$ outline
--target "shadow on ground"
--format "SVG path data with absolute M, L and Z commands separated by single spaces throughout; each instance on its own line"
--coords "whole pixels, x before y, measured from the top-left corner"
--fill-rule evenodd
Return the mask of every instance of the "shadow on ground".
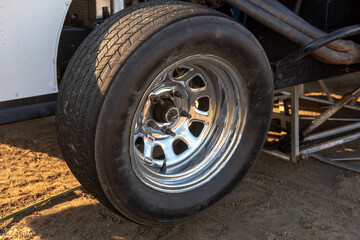
M 334 167 L 312 160 L 303 161 L 298 165 L 294 165 L 280 161 L 263 154 L 243 182 L 237 187 L 233 193 L 203 215 L 180 225 L 169 228 L 153 228 L 141 226 L 130 222 L 118 216 L 105 208 L 89 195 L 80 191 L 75 192 L 77 197 L 71 196 L 37 209 L 35 212 L 19 219 L 6 230 L 5 236 L 18 238 L 27 229 L 29 235 L 22 235 L 30 238 L 36 236 L 45 239 L 221 239 L 356 239 L 360 234 L 358 226 L 360 219 L 360 175 Z
M 58 146 L 56 135 L 55 126 L 55 116 L 43 118 L 20 122 L 18 123 L 8 124 L 0 126 L 0 144 L 8 145 L 11 147 L 15 147 L 24 150 L 28 150 L 32 152 L 36 152 L 48 154 L 49 156 L 58 158 L 62 159 L 62 156 Z

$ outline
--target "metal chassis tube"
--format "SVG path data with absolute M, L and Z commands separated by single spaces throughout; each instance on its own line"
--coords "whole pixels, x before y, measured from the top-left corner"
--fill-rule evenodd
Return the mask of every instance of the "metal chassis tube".
M 281 114 L 273 114 L 274 118 L 280 119 L 283 121 L 291 122 L 291 150 L 290 155 L 277 150 L 269 150 L 263 149 L 263 152 L 279 158 L 283 160 L 290 161 L 294 163 L 298 163 L 299 159 L 306 159 L 310 156 L 321 161 L 350 170 L 360 172 L 360 168 L 348 164 L 343 162 L 355 161 L 359 161 L 360 157 L 344 158 L 339 158 L 337 159 L 324 157 L 316 153 L 323 150 L 355 140 L 360 139 L 360 119 L 348 119 L 349 120 L 355 120 L 356 122 L 342 126 L 319 132 L 314 134 L 309 134 L 314 130 L 328 120 L 331 120 L 330 117 L 342 108 L 349 107 L 356 111 L 360 111 L 360 109 L 355 106 L 345 105 L 353 99 L 358 99 L 358 94 L 360 91 L 360 87 L 356 88 L 352 93 L 345 94 L 343 98 L 333 103 L 331 107 L 317 117 L 303 130 L 300 129 L 299 124 L 299 99 L 304 99 L 312 101 L 316 100 L 316 98 L 310 98 L 303 96 L 299 93 L 300 86 L 293 86 L 291 94 L 287 92 L 281 92 L 284 94 L 284 98 L 291 98 L 291 116 L 281 116 Z M 323 139 L 328 139 L 327 141 L 321 142 L 312 146 L 302 148 L 299 144 Z M 346 133 L 348 134 L 329 140 L 329 137 Z M 322 103 L 331 104 L 330 101 L 322 101 Z M 342 120 L 348 120 L 346 119 L 339 119 Z M 355 132 L 349 132 L 355 130 Z M 281 99 L 280 95 L 278 98 Z
M 354 106 L 360 94 L 360 87 L 356 88 L 353 92 L 344 95 L 341 99 L 336 102 L 333 101 L 327 87 L 322 79 L 319 82 L 329 101 L 322 100 L 322 102 L 332 104 L 332 106 L 313 120 L 305 129 L 300 130 L 299 123 L 299 98 L 303 98 L 312 101 L 317 101 L 316 98 L 311 98 L 303 96 L 300 92 L 300 85 L 292 87 L 292 94 L 284 93 L 284 97 L 278 97 L 280 100 L 291 97 L 291 151 L 290 156 L 281 152 L 265 150 L 264 152 L 292 162 L 297 163 L 300 158 L 305 159 L 311 156 L 322 161 L 341 167 L 355 171 L 360 171 L 360 169 L 343 163 L 339 163 L 339 161 L 347 161 L 347 158 L 337 160 L 326 158 L 314 153 L 329 148 L 355 140 L 360 139 L 360 131 L 330 140 L 302 149 L 300 147 L 300 138 L 304 142 L 326 138 L 335 135 L 345 133 L 352 130 L 360 129 L 360 122 L 355 123 L 310 135 L 311 132 L 321 125 L 337 112 L 345 107 L 360 111 L 358 107 Z M 275 72 L 298 61 L 321 47 L 338 39 L 341 38 L 360 34 L 360 25 L 344 28 L 329 34 L 318 39 L 299 49 L 293 53 L 273 64 Z M 281 121 L 289 120 L 289 118 L 283 118 L 280 116 Z M 352 157 L 350 160 L 355 161 Z
M 290 65 L 311 54 L 321 61 L 332 64 L 343 64 L 347 65 L 360 63 L 360 46 L 351 41 L 339 40 L 339 39 L 359 34 L 360 32 L 360 25 L 347 27 L 328 34 L 311 25 L 276 0 L 224 0 L 230 5 L 238 8 L 256 20 L 293 41 L 299 44 L 303 47 L 286 57 L 273 64 L 275 75 L 283 69 Z M 300 86 L 293 86 L 291 96 L 285 96 L 285 98 L 291 97 L 291 117 L 284 116 L 280 116 L 281 121 L 283 126 L 284 121 L 291 120 L 291 153 L 288 155 L 280 151 L 263 149 L 262 151 L 277 157 L 296 163 L 302 158 L 307 158 L 311 153 L 315 157 L 314 153 L 324 149 L 355 140 L 360 138 L 360 133 L 355 133 L 309 147 L 300 150 L 300 140 L 306 141 L 317 140 L 360 128 L 360 123 L 356 123 L 341 127 L 336 128 L 315 134 L 309 135 L 312 131 L 329 119 L 331 116 L 344 107 L 350 108 L 358 110 L 359 108 L 355 106 L 356 100 L 360 93 L 360 88 L 351 93 L 346 95 L 340 100 L 334 103 L 324 82 L 320 79 L 320 85 L 326 93 L 328 101 L 320 100 L 320 101 L 332 104 L 330 108 L 319 116 L 315 118 L 307 128 L 301 131 L 299 125 L 299 97 L 305 97 L 301 93 Z M 325 161 L 332 161 L 319 156 L 316 158 Z M 359 169 L 349 168 L 358 172 Z M 307 98 L 307 100 L 316 100 L 312 98 Z M 340 166 L 343 164 L 334 164 Z
M 302 46 L 306 45 L 314 41 L 318 37 L 322 35 L 322 31 L 309 24 L 295 14 L 277 1 L 273 0 L 268 1 L 254 0 L 223 0 L 228 4 L 237 8 L 244 12 L 256 20 L 273 30 Z M 313 51 L 312 54 L 321 61 L 331 64 L 342 64 L 349 65 L 357 63 L 360 63 L 360 46 L 350 41 L 338 41 L 334 43 L 329 43 L 329 47 L 325 46 Z M 328 47 L 336 49 L 334 50 Z

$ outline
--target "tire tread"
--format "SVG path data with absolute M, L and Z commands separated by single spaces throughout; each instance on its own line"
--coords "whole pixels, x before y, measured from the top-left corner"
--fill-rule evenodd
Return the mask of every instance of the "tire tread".
M 108 89 L 114 76 L 120 68 L 119 64 L 124 62 L 129 55 L 146 39 L 156 32 L 172 22 L 181 20 L 192 16 L 205 15 L 220 15 L 216 11 L 184 2 L 170 1 L 158 1 L 139 4 L 124 10 L 106 20 L 90 34 L 80 46 L 71 60 L 65 73 L 60 88 L 56 116 L 58 141 L 65 160 L 72 172 L 85 189 L 106 206 L 117 212 L 105 195 L 98 178 L 94 156 L 94 146 L 96 127 L 100 110 Z

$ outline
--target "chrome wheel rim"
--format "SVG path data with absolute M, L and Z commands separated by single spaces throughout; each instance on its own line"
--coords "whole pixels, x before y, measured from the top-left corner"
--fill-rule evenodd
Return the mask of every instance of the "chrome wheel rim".
M 244 84 L 239 73 L 231 65 L 221 58 L 211 55 L 194 55 L 178 61 L 172 64 L 161 72 L 152 82 L 143 95 L 138 106 L 133 119 L 130 138 L 130 151 L 132 167 L 136 175 L 144 184 L 158 191 L 172 193 L 188 191 L 199 187 L 215 177 L 229 160 L 240 141 L 245 123 L 248 106 L 247 95 Z

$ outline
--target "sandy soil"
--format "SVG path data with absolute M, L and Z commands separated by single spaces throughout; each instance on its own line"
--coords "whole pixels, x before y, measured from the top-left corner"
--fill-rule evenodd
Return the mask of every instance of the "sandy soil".
M 81 189 L 0 224 L 0 239 L 221 239 L 360 239 L 360 175 L 355 173 L 324 164 L 311 159 L 302 161 L 297 165 L 281 161 L 264 154 L 262 154 L 248 175 L 232 194 L 201 216 L 178 226 L 170 228 L 152 228 L 136 225 L 114 214 L 101 205 L 97 200 Z M 78 183 L 68 169 L 62 158 L 56 142 L 54 116 L 0 127 L 0 218 L 13 212 L 78 185 Z M 360 151 L 359 143 L 354 143 L 351 150 Z

